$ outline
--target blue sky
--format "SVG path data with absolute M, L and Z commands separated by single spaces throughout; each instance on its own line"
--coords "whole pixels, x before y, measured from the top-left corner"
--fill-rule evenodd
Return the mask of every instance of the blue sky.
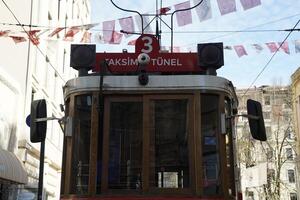
M 174 32 L 174 46 L 180 46 L 184 51 L 188 48 L 196 49 L 197 43 L 216 42 L 223 42 L 225 46 L 243 45 L 249 56 L 238 57 L 234 50 L 224 50 L 225 54 L 225 65 L 218 71 L 218 75 L 226 78 L 232 81 L 237 88 L 248 88 L 268 62 L 272 55 L 265 45 L 266 42 L 282 42 L 289 32 L 280 32 L 276 31 L 268 32 L 218 33 L 177 33 L 180 32 L 203 31 L 221 31 L 244 30 L 266 30 L 291 29 L 300 19 L 300 0 L 261 0 L 262 5 L 253 8 L 248 10 L 243 10 L 240 0 L 236 0 L 237 11 L 221 16 L 220 12 L 217 5 L 217 0 L 211 0 L 212 10 L 212 18 L 206 21 L 200 22 L 196 14 L 195 10 L 192 11 L 193 23 L 182 27 L 177 27 L 175 16 Z M 295 70 L 300 66 L 300 53 L 295 54 L 294 44 L 294 40 L 300 40 L 300 32 L 294 31 L 287 40 L 290 50 L 290 56 L 282 51 L 278 52 L 272 61 L 255 82 L 254 85 L 258 87 L 262 85 L 272 85 L 277 84 L 286 85 L 290 83 L 290 77 Z M 97 23 L 109 20 L 115 20 L 123 17 L 134 16 L 134 14 L 121 11 L 114 7 L 109 0 L 92 0 L 92 22 Z M 115 0 L 113 1 L 121 7 L 138 11 L 142 13 L 151 13 L 155 12 L 155 1 L 151 0 L 145 0 L 141 1 L 137 0 Z M 137 38 L 133 36 L 126 39 L 119 45 L 115 45 L 97 44 L 97 51 L 112 51 L 119 52 L 125 48 L 133 51 L 132 47 L 126 45 L 128 41 Z M 163 26 L 162 45 L 166 46 L 170 46 L 170 37 L 169 30 Z M 172 6 L 187 0 L 163 0 L 163 6 Z M 250 44 L 258 44 L 262 45 L 264 49 L 261 53 L 257 53 Z M 93 29 L 96 32 L 102 29 L 101 24 Z M 118 26 L 118 22 L 116 21 L 116 30 L 121 30 Z M 153 22 L 152 26 L 154 31 L 155 24 Z M 167 15 L 164 20 L 169 21 Z M 191 0 L 191 5 L 194 5 L 193 0 Z M 299 24 L 296 28 L 300 28 Z

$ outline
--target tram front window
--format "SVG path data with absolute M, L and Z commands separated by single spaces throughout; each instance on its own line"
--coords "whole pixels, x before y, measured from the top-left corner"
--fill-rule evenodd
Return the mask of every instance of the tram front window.
M 150 139 L 150 181 L 150 187 L 167 188 L 185 188 L 189 187 L 189 170 L 188 147 L 187 117 L 187 100 L 178 100 L 156 100 L 152 102 L 151 107 Z
M 89 157 L 90 141 L 91 119 L 91 111 L 92 99 L 90 95 L 79 95 L 81 96 L 76 96 L 75 101 L 75 127 L 73 147 L 72 164 L 71 188 L 71 194 L 86 194 L 88 190 L 89 172 Z
M 201 118 L 202 148 L 202 152 L 203 164 L 202 162 L 203 170 L 203 183 L 204 187 L 203 189 L 204 195 L 214 195 L 221 194 L 221 174 L 219 152 L 218 135 L 219 119 L 218 121 L 219 115 L 219 97 L 215 95 L 201 95 Z
M 109 144 L 109 162 L 108 181 L 108 185 L 110 189 L 141 189 L 142 185 L 141 181 L 142 165 L 142 144 L 143 130 L 142 132 L 143 124 L 143 106 L 142 102 L 112 102 L 110 105 L 110 121 Z

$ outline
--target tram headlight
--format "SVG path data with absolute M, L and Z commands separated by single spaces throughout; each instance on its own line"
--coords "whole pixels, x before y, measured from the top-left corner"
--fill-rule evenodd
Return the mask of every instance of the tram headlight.
M 218 69 L 222 66 L 224 65 L 223 45 L 223 43 L 206 43 L 202 44 L 198 44 L 197 48 L 198 50 L 198 62 L 199 66 L 205 69 L 207 69 L 211 68 Z
M 85 45 L 79 44 L 72 44 L 71 47 L 70 62 L 70 66 L 75 69 L 78 70 L 84 69 L 86 70 L 90 70 L 94 64 L 95 63 L 96 51 L 96 45 L 89 45 L 83 44 Z

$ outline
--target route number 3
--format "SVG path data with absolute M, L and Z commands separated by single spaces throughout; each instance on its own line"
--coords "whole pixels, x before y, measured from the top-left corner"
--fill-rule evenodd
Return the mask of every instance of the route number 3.
M 135 48 L 136 46 L 136 52 L 139 53 L 153 54 L 158 53 L 160 48 L 159 47 L 159 43 L 155 36 L 153 35 L 147 34 L 143 34 L 145 35 L 141 35 L 136 41 Z
M 149 53 L 153 51 L 153 45 L 152 47 L 153 42 L 152 38 L 148 36 L 144 36 L 142 39 L 144 46 L 141 50 L 141 52 L 149 54 L 147 53 Z

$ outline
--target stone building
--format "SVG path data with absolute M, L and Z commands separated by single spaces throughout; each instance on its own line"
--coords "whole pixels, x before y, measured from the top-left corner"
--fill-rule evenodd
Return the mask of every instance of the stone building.
M 248 119 L 240 117 L 237 120 L 237 127 L 239 158 L 241 173 L 241 183 L 243 194 L 246 199 L 272 199 L 295 200 L 299 198 L 297 193 L 299 189 L 298 182 L 298 171 L 296 165 L 297 161 L 296 152 L 296 136 L 294 128 L 292 110 L 292 95 L 290 87 L 272 86 L 262 86 L 257 88 L 253 88 L 248 90 L 237 90 L 237 94 L 239 99 L 239 113 L 247 113 L 246 102 L 248 98 L 261 102 L 267 137 L 267 142 L 260 142 L 252 139 L 249 132 L 248 123 Z
M 292 75 L 291 77 L 292 81 L 291 87 L 292 89 L 292 95 L 293 111 L 294 123 L 295 133 L 297 137 L 298 138 L 300 138 L 300 68 L 298 68 Z M 300 166 L 300 155 L 299 157 L 300 149 L 300 143 L 299 139 L 298 139 L 296 144 L 297 148 L 297 158 L 296 156 L 297 162 L 297 166 L 299 172 Z M 300 191 L 298 191 L 298 197 L 300 197 Z M 298 180 L 298 185 L 300 188 L 300 184 Z
M 2 150 L 9 151 L 23 163 L 20 167 L 25 169 L 22 180 L 17 180 L 15 190 L 6 198 L 16 199 L 16 194 L 20 199 L 31 198 L 37 195 L 39 165 L 40 143 L 30 143 L 29 127 L 25 124 L 26 119 L 30 112 L 30 105 L 33 100 L 42 98 L 46 99 L 48 108 L 47 112 L 49 117 L 62 117 L 63 114 L 60 109 L 60 104 L 63 104 L 63 95 L 62 86 L 67 80 L 76 76 L 77 72 L 69 68 L 70 46 L 70 41 L 65 41 L 64 38 L 70 27 L 78 25 L 89 24 L 91 20 L 91 9 L 89 0 L 61 0 L 57 1 L 49 0 L 42 1 L 32 0 L 26 0 L 22 1 L 12 0 L 5 3 L 1 1 L 0 12 L 1 22 L 0 31 L 8 31 L 8 34 L 3 35 L 0 39 L 0 46 L 1 58 L 0 63 L 1 75 L 12 82 L 17 92 L 11 92 L 7 90 L 7 95 L 1 95 L 1 104 L 1 106 L 14 109 L 7 109 L 6 118 L 1 118 L 3 126 L 11 122 L 6 120 L 11 116 L 15 117 L 18 121 L 14 120 L 15 133 L 13 139 L 7 137 L 9 129 L 7 128 L 0 132 L 0 139 L 4 138 L 9 139 L 10 146 L 5 143 L 1 146 L 0 159 Z M 44 199 L 59 199 L 62 154 L 63 134 L 57 121 L 48 122 L 45 153 L 44 184 Z M 23 32 L 28 31 L 33 31 L 38 30 L 39 44 L 35 45 L 27 39 L 30 37 Z M 8 191 L 5 187 L 13 187 L 9 179 L 5 184 L 0 182 L 0 194 Z M 7 171 L 6 167 L 1 167 L 4 163 L 0 163 L 0 179 L 5 179 L 4 175 Z M 59 26 L 63 29 L 52 37 L 47 36 Z M 17 36 L 21 36 L 27 40 L 23 42 L 15 40 Z M 14 105 L 12 104 L 15 100 L 15 95 L 18 96 L 18 104 Z M 75 36 L 80 37 L 81 31 Z M 11 103 L 4 105 L 2 102 L 6 102 Z M 3 146 L 8 147 L 12 149 L 3 148 Z M 4 162 L 1 158 L 0 162 Z

